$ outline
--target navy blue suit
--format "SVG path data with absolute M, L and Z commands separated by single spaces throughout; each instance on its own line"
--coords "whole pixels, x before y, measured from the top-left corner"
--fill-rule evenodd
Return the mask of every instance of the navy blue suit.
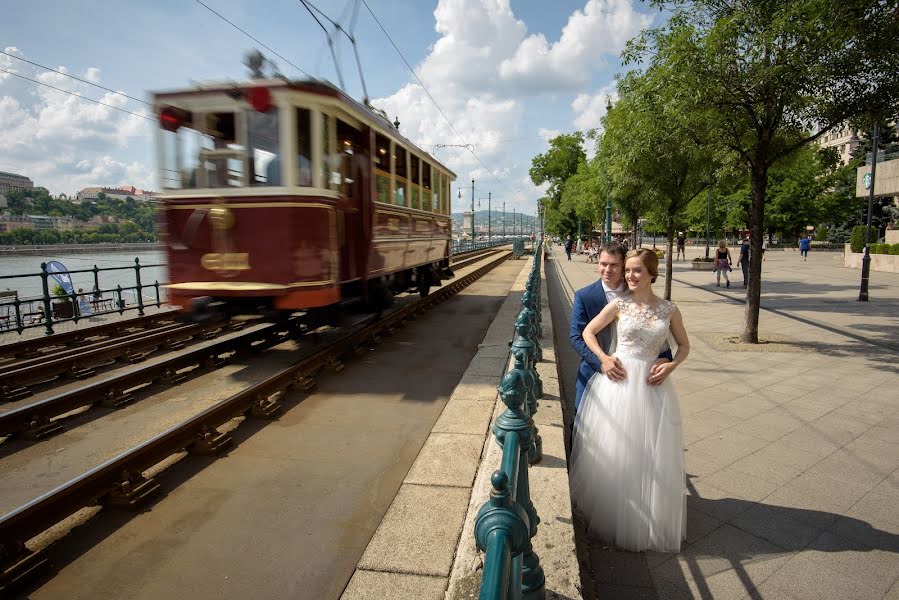
M 582 358 L 578 372 L 576 384 L 575 411 L 579 407 L 585 387 L 593 375 L 602 370 L 600 360 L 587 346 L 582 336 L 585 327 L 609 303 L 601 280 L 577 291 L 574 296 L 570 330 L 570 339 L 573 347 Z M 612 341 L 612 327 L 606 327 L 598 333 L 598 341 L 604 352 L 608 352 Z M 671 349 L 665 348 L 659 357 L 672 359 Z

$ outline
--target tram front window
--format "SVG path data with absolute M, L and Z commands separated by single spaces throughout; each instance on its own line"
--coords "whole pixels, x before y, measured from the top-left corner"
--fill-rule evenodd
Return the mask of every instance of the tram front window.
M 236 141 L 235 114 L 230 112 L 200 114 L 181 111 L 183 122 L 175 131 L 163 130 L 162 147 L 163 157 L 161 181 L 164 188 L 174 189 L 237 187 L 243 185 L 245 148 Z
M 282 168 L 280 157 L 278 111 L 275 107 L 266 112 L 247 111 L 247 134 L 251 163 L 251 173 L 250 184 L 256 186 L 274 186 L 283 185 L 281 172 Z

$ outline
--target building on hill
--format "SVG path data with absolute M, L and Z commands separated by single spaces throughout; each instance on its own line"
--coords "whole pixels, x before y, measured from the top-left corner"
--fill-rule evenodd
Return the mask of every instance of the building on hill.
M 130 197 L 139 202 L 147 202 L 155 200 L 158 195 L 157 192 L 145 190 L 131 186 L 125 186 L 121 187 L 88 187 L 81 190 L 71 200 L 76 203 L 87 202 L 96 202 L 101 192 L 107 197 L 122 200 Z
M 25 176 L 13 173 L 0 171 L 0 195 L 4 192 L 23 190 L 30 190 L 34 189 L 34 185 L 31 179 Z

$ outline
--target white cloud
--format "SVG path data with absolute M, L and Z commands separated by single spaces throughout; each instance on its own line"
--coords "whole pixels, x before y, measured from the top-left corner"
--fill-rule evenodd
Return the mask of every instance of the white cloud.
M 577 10 L 569 18 L 558 41 L 550 44 L 542 33 L 533 34 L 524 39 L 511 57 L 503 60 L 499 67 L 499 74 L 503 80 L 525 87 L 550 88 L 573 88 L 586 84 L 597 70 L 604 67 L 609 56 L 618 56 L 627 41 L 652 22 L 652 16 L 636 11 L 631 0 L 588 0 L 583 11 Z
M 585 130 L 601 127 L 601 119 L 605 114 L 607 109 L 607 105 L 610 99 L 614 103 L 617 99 L 617 88 L 614 82 L 605 86 L 593 95 L 587 94 L 579 94 L 571 104 L 572 109 L 575 111 L 576 115 L 573 121 L 574 126 L 581 130 Z
M 153 188 L 152 167 L 136 162 L 126 163 L 112 157 L 110 151 L 124 152 L 133 143 L 152 145 L 151 123 L 143 118 L 116 110 L 112 106 L 140 114 L 147 114 L 144 109 L 132 105 L 122 96 L 108 92 L 98 96 L 93 88 L 58 73 L 43 71 L 4 55 L 0 55 L 0 67 L 52 86 L 83 96 L 95 98 L 111 106 L 102 106 L 64 92 L 8 75 L 0 80 L 0 132 L 0 170 L 13 171 L 30 177 L 37 185 L 47 187 L 52 193 L 71 192 L 89 185 L 115 185 L 130 184 L 140 187 Z M 99 82 L 99 69 L 91 67 L 78 76 L 90 81 Z M 6 48 L 7 53 L 25 57 L 17 48 Z M 69 72 L 61 66 L 57 70 Z

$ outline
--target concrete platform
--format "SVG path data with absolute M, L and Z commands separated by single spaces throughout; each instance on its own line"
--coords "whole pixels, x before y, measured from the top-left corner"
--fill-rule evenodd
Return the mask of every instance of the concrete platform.
M 713 273 L 691 271 L 689 262 L 674 263 L 672 299 L 680 306 L 691 341 L 691 356 L 672 376 L 683 412 L 688 486 L 688 540 L 680 554 L 634 553 L 612 550 L 601 539 L 586 540 L 591 592 L 604 599 L 661 598 L 869 599 L 899 598 L 899 321 L 899 274 L 871 273 L 871 302 L 858 303 L 859 272 L 842 267 L 842 255 L 812 252 L 807 263 L 799 261 L 798 252 L 769 252 L 764 263 L 760 337 L 770 343 L 749 347 L 730 341 L 742 331 L 745 295 L 740 271 L 733 271 L 731 288 L 715 287 Z M 572 291 L 597 280 L 596 266 L 577 256 L 570 263 L 559 250 L 548 268 L 550 285 L 570 303 L 556 314 L 569 317 Z M 564 399 L 573 402 L 577 355 L 564 349 L 559 358 Z M 688 259 L 705 253 L 703 248 L 688 248 Z M 568 319 L 555 324 L 567 339 Z M 660 279 L 654 287 L 661 295 L 664 282 Z

